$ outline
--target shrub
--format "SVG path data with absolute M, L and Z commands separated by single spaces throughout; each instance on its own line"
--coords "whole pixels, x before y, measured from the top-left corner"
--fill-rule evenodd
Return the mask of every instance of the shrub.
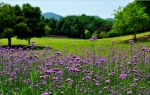
M 86 39 L 90 38 L 91 35 L 90 34 L 89 30 L 86 29 L 84 33 L 85 33 L 85 37 Z
M 98 34 L 96 30 L 95 32 L 91 35 L 97 37 L 98 39 Z
M 100 38 L 104 38 L 107 33 L 104 31 L 102 32 L 100 32 L 99 37 Z
M 113 31 L 111 31 L 107 33 L 107 37 L 116 37 L 121 36 L 119 34 Z

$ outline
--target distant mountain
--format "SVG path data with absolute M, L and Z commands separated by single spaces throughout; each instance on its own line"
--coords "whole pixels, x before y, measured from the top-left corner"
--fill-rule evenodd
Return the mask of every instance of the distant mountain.
M 96 15 L 93 17 L 97 18 L 101 18 L 99 16 Z
M 41 14 L 45 17 L 43 18 L 49 18 L 47 19 L 52 18 L 54 17 L 54 19 L 58 20 L 64 16 L 62 16 L 52 12 L 48 12 Z M 107 18 L 104 20 L 115 20 L 112 18 Z M 96 18 L 101 18 L 99 16 L 95 15 L 93 16 Z
M 50 19 L 48 18 L 53 18 L 54 16 L 54 19 L 58 20 L 62 17 L 64 17 L 55 13 L 50 12 L 46 12 L 46 13 L 41 14 L 45 17 L 44 18 Z
M 114 20 L 114 18 L 107 18 L 104 20 Z
M 106 20 L 115 20 L 112 18 L 105 18 L 107 19 L 103 19 Z M 93 17 L 97 18 L 101 18 L 99 16 L 96 15 Z

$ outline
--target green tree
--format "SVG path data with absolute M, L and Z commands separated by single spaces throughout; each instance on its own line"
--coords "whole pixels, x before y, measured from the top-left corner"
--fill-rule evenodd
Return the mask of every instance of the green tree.
M 135 0 L 136 3 L 142 5 L 140 6 L 145 7 L 145 11 L 150 17 L 150 1 L 146 0 L 148 1 L 144 0 Z
M 52 29 L 47 25 L 44 27 L 44 32 L 45 30 L 47 36 L 48 35 L 50 34 Z
M 13 29 L 11 28 L 5 28 L 2 34 L 3 36 L 3 38 L 8 38 L 8 46 L 11 46 L 11 37 L 15 36 L 13 35 L 14 33 L 13 34 Z
M 14 29 L 15 36 L 19 39 L 26 39 L 28 38 L 24 35 L 27 35 L 30 31 L 30 30 L 27 25 L 25 21 L 25 17 L 24 16 L 23 11 L 19 5 L 16 5 L 12 8 L 14 8 L 14 12 L 16 16 L 16 23 Z
M 69 30 L 69 26 L 66 20 L 64 24 L 63 23 L 62 31 L 64 31 L 64 35 L 67 36 L 69 36 L 71 32 L 69 31 L 67 30 Z
M 30 30 L 25 22 L 20 22 L 20 23 L 15 25 L 15 33 L 17 34 L 17 38 L 20 39 L 27 39 L 29 37 L 26 36 L 24 36 L 30 34 L 31 31 Z
M 13 31 L 15 23 L 16 18 L 13 8 L 10 4 L 6 4 L 2 2 L 0 5 L 0 32 L 1 38 L 7 38 L 8 40 L 8 46 L 11 46 L 11 37 L 15 36 L 14 35 L 14 31 Z
M 66 19 L 62 18 L 56 23 L 56 27 L 55 34 L 59 35 L 63 35 L 64 34 L 62 28 L 65 21 L 65 20 Z
M 150 1 L 142 0 L 135 0 L 135 2 L 143 7 L 145 7 L 145 14 L 146 12 L 149 16 L 150 18 Z M 149 25 L 148 29 L 142 31 L 150 31 L 150 25 Z M 150 24 L 150 22 L 148 23 Z M 149 19 L 149 21 L 150 21 L 150 20 Z
M 123 7 L 125 8 L 119 7 L 117 11 L 116 10 L 114 16 L 115 14 L 115 22 L 113 26 L 113 31 L 117 32 L 122 35 L 127 34 L 131 34 L 133 35 L 133 39 L 136 40 L 136 35 L 138 32 L 140 30 L 148 28 L 149 24 L 149 18 L 148 13 L 147 15 L 144 11 L 145 9 L 146 8 L 141 6 L 135 2 L 131 2 L 133 3 L 129 3 L 126 7 Z
M 53 18 L 49 18 L 51 19 L 45 19 L 46 24 L 52 29 L 51 32 L 51 34 L 57 34 L 57 31 L 55 31 L 57 20 Z
M 90 36 L 94 33 L 94 31 L 98 31 L 98 32 L 102 31 L 106 31 L 107 32 L 111 29 L 112 25 L 112 22 L 108 21 L 103 20 L 105 19 L 99 18 L 95 18 L 94 16 L 90 16 L 83 14 L 81 15 L 69 15 L 65 17 L 64 17 L 57 21 L 52 18 L 50 19 L 45 19 L 45 23 L 46 22 L 48 26 L 52 28 L 51 34 L 58 35 L 63 35 L 67 36 L 71 38 L 84 38 L 86 37 L 85 33 L 85 29 L 89 30 Z M 104 26 L 105 30 L 100 30 L 100 27 L 101 29 L 103 25 Z
M 31 31 L 24 34 L 26 35 L 23 34 L 25 39 L 28 38 L 28 43 L 30 46 L 30 39 L 33 37 L 41 37 L 45 35 L 44 26 L 45 28 L 46 23 L 45 23 L 43 18 L 42 20 L 41 11 L 39 7 L 34 7 L 32 6 L 28 3 L 24 4 L 22 6 L 23 13 L 25 18 L 25 22 L 27 25 L 29 31 Z
M 85 38 L 90 38 L 91 36 L 90 37 L 90 33 L 86 28 L 85 33 Z

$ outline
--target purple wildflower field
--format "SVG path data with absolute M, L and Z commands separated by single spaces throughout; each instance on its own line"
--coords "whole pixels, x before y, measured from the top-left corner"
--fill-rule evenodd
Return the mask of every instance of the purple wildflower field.
M 150 95 L 150 49 L 144 45 L 135 45 L 133 40 L 129 40 L 130 47 L 124 49 L 118 46 L 117 45 L 115 49 L 115 43 L 113 40 L 110 45 L 110 49 L 106 49 L 101 47 L 94 47 L 97 39 L 95 36 L 90 38 L 92 48 L 81 47 L 82 51 L 81 53 L 76 52 L 78 51 L 74 43 L 73 45 L 76 51 L 75 53 L 66 53 L 67 49 L 65 47 L 63 51 L 57 51 L 57 49 L 51 49 L 50 46 L 46 46 L 43 50 L 33 50 L 34 46 L 34 42 L 33 45 L 31 48 L 20 48 L 0 47 L 0 95 Z M 103 53 L 107 51 L 109 53 Z

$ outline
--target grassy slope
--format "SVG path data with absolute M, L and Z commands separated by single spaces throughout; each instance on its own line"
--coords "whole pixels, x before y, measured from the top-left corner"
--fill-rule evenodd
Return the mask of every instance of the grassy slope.
M 62 50 L 64 47 L 65 46 L 67 45 L 69 49 L 69 51 L 73 51 L 74 49 L 72 45 L 73 43 L 77 46 L 76 47 L 84 46 L 85 47 L 91 47 L 91 42 L 89 40 L 77 39 L 60 38 L 32 38 L 31 41 L 35 41 L 35 44 L 39 44 L 37 45 L 45 47 L 46 45 L 50 45 L 50 47 L 54 49 L 55 48 L 59 49 L 57 50 Z M 116 41 L 114 42 L 116 43 L 120 43 L 120 46 L 125 48 L 128 47 L 128 40 L 133 38 L 132 37 L 131 35 L 128 36 L 117 37 L 111 38 L 99 39 L 96 41 L 96 45 L 102 46 L 106 48 L 108 48 L 111 46 L 107 43 L 111 43 L 112 40 Z M 143 40 L 143 37 L 146 37 L 148 36 L 146 35 L 150 35 L 150 32 L 146 32 L 144 33 L 139 34 L 138 33 L 137 38 L 142 38 L 142 44 L 147 44 L 145 45 L 150 46 L 149 41 L 148 39 L 147 41 L 147 37 L 146 40 L 145 39 L 145 38 Z M 19 40 L 15 38 L 12 38 L 12 44 L 15 45 L 28 45 L 28 42 L 25 40 Z M 7 39 L 1 39 L 0 41 L 2 45 L 7 45 Z M 103 42 L 106 44 L 101 44 Z

